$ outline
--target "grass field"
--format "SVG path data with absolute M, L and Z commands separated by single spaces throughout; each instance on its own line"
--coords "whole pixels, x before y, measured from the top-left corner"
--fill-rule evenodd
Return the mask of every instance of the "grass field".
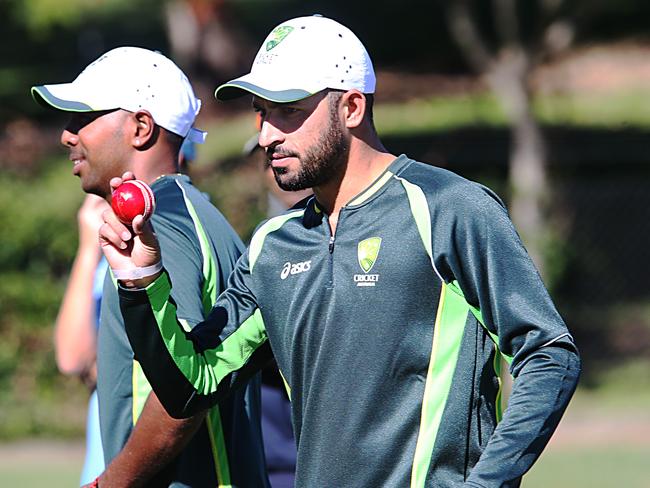
M 0 486 L 7 487 L 36 488 L 46 486 L 50 488 L 68 488 L 78 486 L 81 467 L 83 462 L 83 441 L 64 441 L 26 440 L 28 441 L 13 442 L 0 445 Z
M 644 446 L 634 445 L 608 445 L 605 438 L 602 445 L 592 447 L 586 446 L 563 448 L 549 448 L 542 456 L 530 473 L 526 475 L 522 484 L 523 488 L 612 488 L 616 487 L 635 488 L 650 488 L 650 466 L 647 462 L 650 458 L 650 443 Z
M 593 446 L 549 447 L 524 480 L 522 488 L 610 488 L 615 487 L 638 488 L 650 488 L 650 443 L 644 446 L 638 445 L 608 445 L 605 439 L 601 446 Z M 67 444 L 52 442 L 33 441 L 19 446 L 7 445 L 0 448 L 0 478 L 4 487 L 39 488 L 43 486 L 50 488 L 67 488 L 77 486 L 82 458 L 82 446 L 80 442 L 74 450 Z M 26 452 L 33 451 L 33 455 L 23 456 L 18 461 L 15 455 L 6 455 L 7 451 L 17 448 Z
M 579 391 L 570 406 L 558 430 L 543 455 L 530 472 L 524 477 L 523 488 L 610 488 L 614 487 L 637 488 L 650 488 L 650 413 L 642 390 L 635 396 L 630 390 L 625 396 L 607 389 L 598 393 Z M 33 440 L 0 445 L 0 486 L 27 488 L 60 488 L 77 486 L 78 479 L 83 457 L 83 446 L 81 441 L 69 442 Z
M 593 389 L 578 389 L 559 427 L 546 450 L 530 472 L 525 477 L 522 486 L 526 488 L 618 488 L 650 488 L 650 377 L 650 364 L 646 359 L 627 362 L 612 368 L 606 373 L 601 374 L 599 386 Z

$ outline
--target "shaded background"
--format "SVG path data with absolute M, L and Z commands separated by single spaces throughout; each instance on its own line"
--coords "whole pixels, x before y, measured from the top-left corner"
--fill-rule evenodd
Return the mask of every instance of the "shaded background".
M 513 218 L 581 349 L 585 365 L 580 390 L 551 448 L 523 486 L 542 486 L 544 478 L 573 467 L 561 476 L 569 486 L 612 486 L 603 473 L 635 476 L 627 480 L 616 478 L 621 486 L 645 486 L 650 473 L 644 461 L 650 451 L 650 239 L 650 3 L 640 0 L 483 0 L 368 2 L 269 0 L 143 0 L 137 3 L 120 0 L 0 0 L 3 27 L 0 34 L 0 338 L 0 443 L 26 439 L 81 439 L 86 393 L 78 381 L 58 375 L 53 357 L 52 328 L 76 247 L 76 210 L 84 197 L 58 138 L 65 118 L 36 106 L 29 94 L 30 85 L 68 81 L 104 51 L 123 44 L 155 48 L 170 56 L 187 72 L 204 104 L 197 125 L 211 133 L 191 171 L 197 186 L 208 192 L 245 240 L 266 213 L 267 200 L 259 161 L 244 154 L 243 147 L 256 130 L 248 101 L 218 104 L 211 95 L 219 83 L 247 71 L 259 44 L 272 27 L 286 18 L 318 12 L 349 25 L 370 49 L 378 75 L 375 117 L 379 132 L 389 150 L 447 168 L 492 187 L 506 200 Z M 602 467 L 602 472 L 580 467 L 582 462 Z

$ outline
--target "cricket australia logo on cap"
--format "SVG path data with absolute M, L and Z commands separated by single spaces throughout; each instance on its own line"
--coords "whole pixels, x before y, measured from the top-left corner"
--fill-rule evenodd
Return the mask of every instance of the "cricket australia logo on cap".
M 275 47 L 286 38 L 286 36 L 294 30 L 294 28 L 290 26 L 284 25 L 286 26 L 280 26 L 274 29 L 269 35 L 269 39 L 266 44 L 266 51 L 269 51 Z
M 358 243 L 358 262 L 365 274 L 354 274 L 354 280 L 358 287 L 359 286 L 367 287 L 376 285 L 379 280 L 379 274 L 370 274 L 370 272 L 377 260 L 382 240 L 380 237 L 371 237 Z

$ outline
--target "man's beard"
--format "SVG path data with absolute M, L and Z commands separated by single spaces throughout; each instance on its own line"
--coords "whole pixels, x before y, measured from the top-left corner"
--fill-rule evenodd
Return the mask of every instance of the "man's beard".
M 329 123 L 318 142 L 308 149 L 302 157 L 294 153 L 288 155 L 300 158 L 301 164 L 296 175 L 288 175 L 285 168 L 274 168 L 274 177 L 280 188 L 286 191 L 296 191 L 320 186 L 330 181 L 345 166 L 349 151 L 349 144 L 344 135 L 334 107 L 330 107 Z

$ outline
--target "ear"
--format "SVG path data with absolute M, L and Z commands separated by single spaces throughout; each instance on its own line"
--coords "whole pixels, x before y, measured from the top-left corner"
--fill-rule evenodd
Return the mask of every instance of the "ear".
M 341 100 L 341 105 L 343 109 L 344 121 L 347 128 L 351 129 L 360 126 L 364 119 L 366 108 L 366 100 L 365 95 L 358 90 L 354 89 L 345 92 Z
M 134 129 L 132 132 L 131 144 L 138 149 L 143 149 L 148 146 L 151 140 L 153 139 L 155 130 L 155 124 L 152 116 L 148 110 L 139 110 L 133 113 Z

